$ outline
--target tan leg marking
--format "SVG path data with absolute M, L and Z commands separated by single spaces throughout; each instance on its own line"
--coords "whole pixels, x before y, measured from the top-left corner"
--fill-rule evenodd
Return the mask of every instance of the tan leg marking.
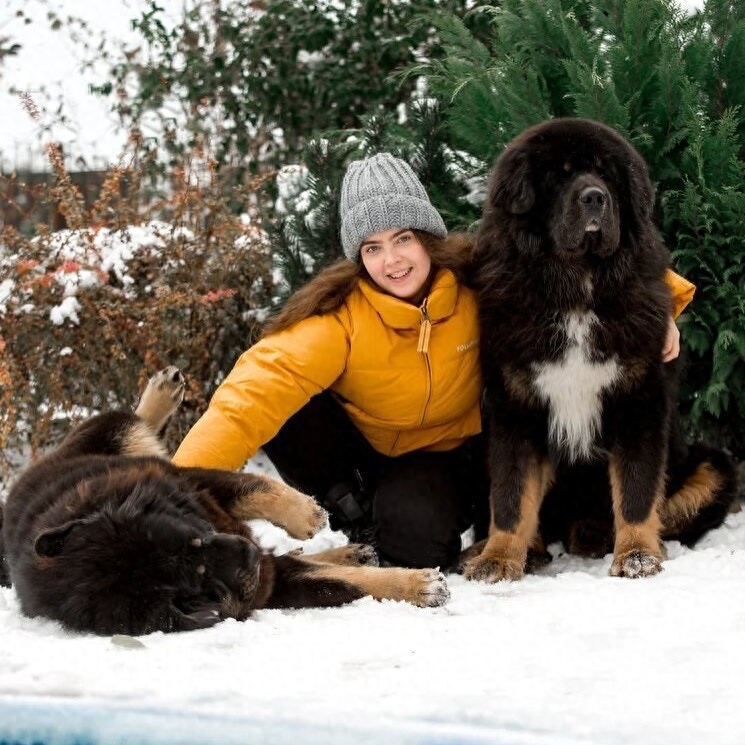
M 657 486 L 655 501 L 647 518 L 639 523 L 629 523 L 624 519 L 622 510 L 623 494 L 618 466 L 615 458 L 611 457 L 609 468 L 612 493 L 615 533 L 614 559 L 610 571 L 610 575 L 634 578 L 654 575 L 661 571 L 663 554 L 660 538 L 660 520 L 657 507 L 661 501 L 663 489 L 662 479 Z
M 536 538 L 540 506 L 553 478 L 553 470 L 546 460 L 540 464 L 536 463 L 529 467 L 524 477 L 522 493 L 520 497 L 520 519 L 514 531 L 506 531 L 495 528 L 493 517 L 488 539 L 481 553 L 467 562 L 464 572 L 466 579 L 489 582 L 520 579 L 524 574 L 528 548 Z
M 179 369 L 174 366 L 169 366 L 153 375 L 149 380 L 134 413 L 158 433 L 165 425 L 169 418 L 176 410 L 183 399 L 185 387 L 185 381 Z
M 168 458 L 168 453 L 164 445 L 160 439 L 150 426 L 144 422 L 138 422 L 129 428 L 121 442 L 120 451 L 121 455 L 128 456 L 154 456 Z
M 311 554 L 302 553 L 302 558 L 306 561 L 314 563 L 321 563 L 350 566 L 378 566 L 378 558 L 374 549 L 370 546 L 363 544 L 348 544 L 348 545 Z
M 286 530 L 290 536 L 303 540 L 310 538 L 328 524 L 328 514 L 313 498 L 298 491 L 278 480 L 263 476 L 251 477 L 245 495 L 233 505 L 230 511 L 233 516 L 241 520 L 265 519 Z
M 704 462 L 699 465 L 694 473 L 688 478 L 680 489 L 669 498 L 660 500 L 658 510 L 662 525 L 661 532 L 664 537 L 680 532 L 702 509 L 712 503 L 714 495 L 722 486 L 722 477 L 709 463 Z
M 449 599 L 450 595 L 444 575 L 438 569 L 414 569 L 340 566 L 326 564 L 315 567 L 307 573 L 311 577 L 342 581 L 359 588 L 360 592 L 380 600 L 390 599 L 408 602 L 421 607 L 435 607 L 445 604 Z

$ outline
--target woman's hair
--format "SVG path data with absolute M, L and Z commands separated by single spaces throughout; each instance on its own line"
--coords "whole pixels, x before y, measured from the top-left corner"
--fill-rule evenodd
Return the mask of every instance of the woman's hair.
M 333 312 L 342 306 L 346 298 L 363 278 L 372 281 L 360 260 L 356 262 L 343 258 L 328 266 L 289 297 L 282 309 L 267 321 L 262 331 L 263 337 L 279 332 L 300 321 L 312 316 Z M 421 231 L 412 230 L 426 248 L 434 268 L 446 268 L 452 270 L 460 282 L 465 282 L 467 268 L 470 260 L 473 242 L 472 235 L 465 233 L 452 233 L 442 239 Z

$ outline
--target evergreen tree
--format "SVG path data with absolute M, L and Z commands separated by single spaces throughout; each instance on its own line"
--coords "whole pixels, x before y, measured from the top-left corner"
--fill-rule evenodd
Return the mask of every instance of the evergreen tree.
M 302 166 L 282 169 L 273 209 L 265 211 L 286 293 L 339 255 L 338 190 L 348 161 L 386 148 L 413 164 L 451 230 L 472 227 L 482 207 L 486 174 L 505 144 L 525 127 L 553 116 L 583 116 L 603 121 L 623 133 L 647 160 L 657 190 L 656 215 L 678 270 L 698 285 L 697 299 L 681 320 L 683 339 L 692 359 L 682 396 L 689 427 L 742 451 L 745 441 L 745 259 L 745 4 L 728 0 L 707 0 L 703 10 L 688 18 L 671 0 L 496 0 L 469 11 L 469 0 L 415 0 L 409 3 L 381 3 L 374 0 L 281 0 L 268 4 L 231 0 L 187 0 L 184 20 L 168 29 L 155 2 L 136 24 L 147 43 L 147 60 L 129 53 L 113 68 L 112 81 L 101 89 L 122 92 L 120 114 L 131 125 L 174 99 L 182 106 L 181 118 L 165 140 L 170 148 L 185 148 L 207 136 L 219 143 L 218 158 L 258 168 L 303 162 Z

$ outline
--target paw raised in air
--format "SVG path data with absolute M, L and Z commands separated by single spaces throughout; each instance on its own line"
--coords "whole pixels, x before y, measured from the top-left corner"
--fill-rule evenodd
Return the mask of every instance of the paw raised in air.
M 505 580 L 520 580 L 524 574 L 524 561 L 517 561 L 484 553 L 471 559 L 467 562 L 463 573 L 468 580 L 492 583 Z
M 185 380 L 180 370 L 174 366 L 168 366 L 153 375 L 149 380 L 135 412 L 142 419 L 156 431 L 160 431 L 167 421 L 183 400 L 185 388 Z
M 660 557 L 644 549 L 635 549 L 615 557 L 609 572 L 611 576 L 625 577 L 629 578 L 648 577 L 659 573 L 663 569 Z
M 168 366 L 154 374 L 148 381 L 148 388 L 155 388 L 160 395 L 167 396 L 171 401 L 175 408 L 182 402 L 185 389 L 185 379 L 180 369 L 174 366 Z

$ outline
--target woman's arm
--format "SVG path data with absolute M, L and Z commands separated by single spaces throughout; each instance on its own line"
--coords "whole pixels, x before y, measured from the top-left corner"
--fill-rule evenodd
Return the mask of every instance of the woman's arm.
M 668 322 L 668 329 L 662 354 L 663 362 L 668 362 L 678 357 L 680 352 L 680 333 L 675 320 L 691 301 L 695 292 L 695 286 L 687 280 L 668 269 L 665 276 L 665 281 L 672 293 L 673 299 L 673 313 Z
M 272 439 L 285 422 L 315 395 L 330 386 L 344 370 L 348 352 L 348 342 L 346 332 L 334 314 L 310 317 L 281 332 L 264 338 L 244 353 L 214 395 L 207 410 L 187 434 L 173 458 L 175 465 L 207 468 L 238 469 L 265 443 Z

